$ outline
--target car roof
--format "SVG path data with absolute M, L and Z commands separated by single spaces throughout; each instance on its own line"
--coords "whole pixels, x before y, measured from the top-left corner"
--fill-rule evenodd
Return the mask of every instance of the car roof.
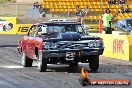
M 71 20 L 68 19 L 50 19 L 49 22 L 67 22 Z
M 63 24 L 61 25 L 68 24 L 76 24 L 81 25 L 81 23 L 79 22 L 74 22 L 70 21 L 72 22 L 43 22 L 35 24 L 33 25 L 44 25 L 42 24 L 49 25 L 60 24 L 60 25 Z

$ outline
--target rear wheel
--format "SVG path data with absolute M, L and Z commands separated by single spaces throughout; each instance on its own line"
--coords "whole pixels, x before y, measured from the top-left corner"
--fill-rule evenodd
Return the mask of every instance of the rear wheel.
M 97 71 L 99 67 L 99 56 L 97 55 L 95 56 L 91 56 L 91 58 L 89 60 L 89 66 L 92 72 L 93 71 Z
M 38 70 L 41 72 L 45 72 L 47 68 L 47 62 L 46 57 L 44 60 L 42 53 L 40 51 L 38 54 Z
M 31 67 L 33 62 L 33 60 L 28 58 L 24 52 L 22 52 L 22 59 L 21 57 L 22 61 L 22 66 L 25 67 Z

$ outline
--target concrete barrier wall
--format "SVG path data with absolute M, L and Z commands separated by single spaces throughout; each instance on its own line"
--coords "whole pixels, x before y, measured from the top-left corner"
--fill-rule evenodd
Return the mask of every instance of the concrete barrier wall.
M 98 36 L 102 38 L 103 38 L 105 48 L 104 52 L 102 56 L 111 57 L 111 58 L 115 58 L 128 61 L 132 61 L 132 36 L 128 35 L 118 35 L 104 34 L 91 34 L 97 36 Z

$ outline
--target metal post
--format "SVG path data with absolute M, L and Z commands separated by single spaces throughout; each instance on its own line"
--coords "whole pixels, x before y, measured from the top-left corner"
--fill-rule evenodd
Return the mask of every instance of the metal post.
M 17 1 L 16 4 L 16 19 L 18 15 L 17 14 L 18 6 L 17 5 Z

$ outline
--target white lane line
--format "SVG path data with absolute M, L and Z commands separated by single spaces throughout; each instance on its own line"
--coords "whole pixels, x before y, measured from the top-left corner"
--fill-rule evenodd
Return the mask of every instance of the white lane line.
M 23 68 L 25 67 L 19 66 L 0 66 L 0 68 Z

